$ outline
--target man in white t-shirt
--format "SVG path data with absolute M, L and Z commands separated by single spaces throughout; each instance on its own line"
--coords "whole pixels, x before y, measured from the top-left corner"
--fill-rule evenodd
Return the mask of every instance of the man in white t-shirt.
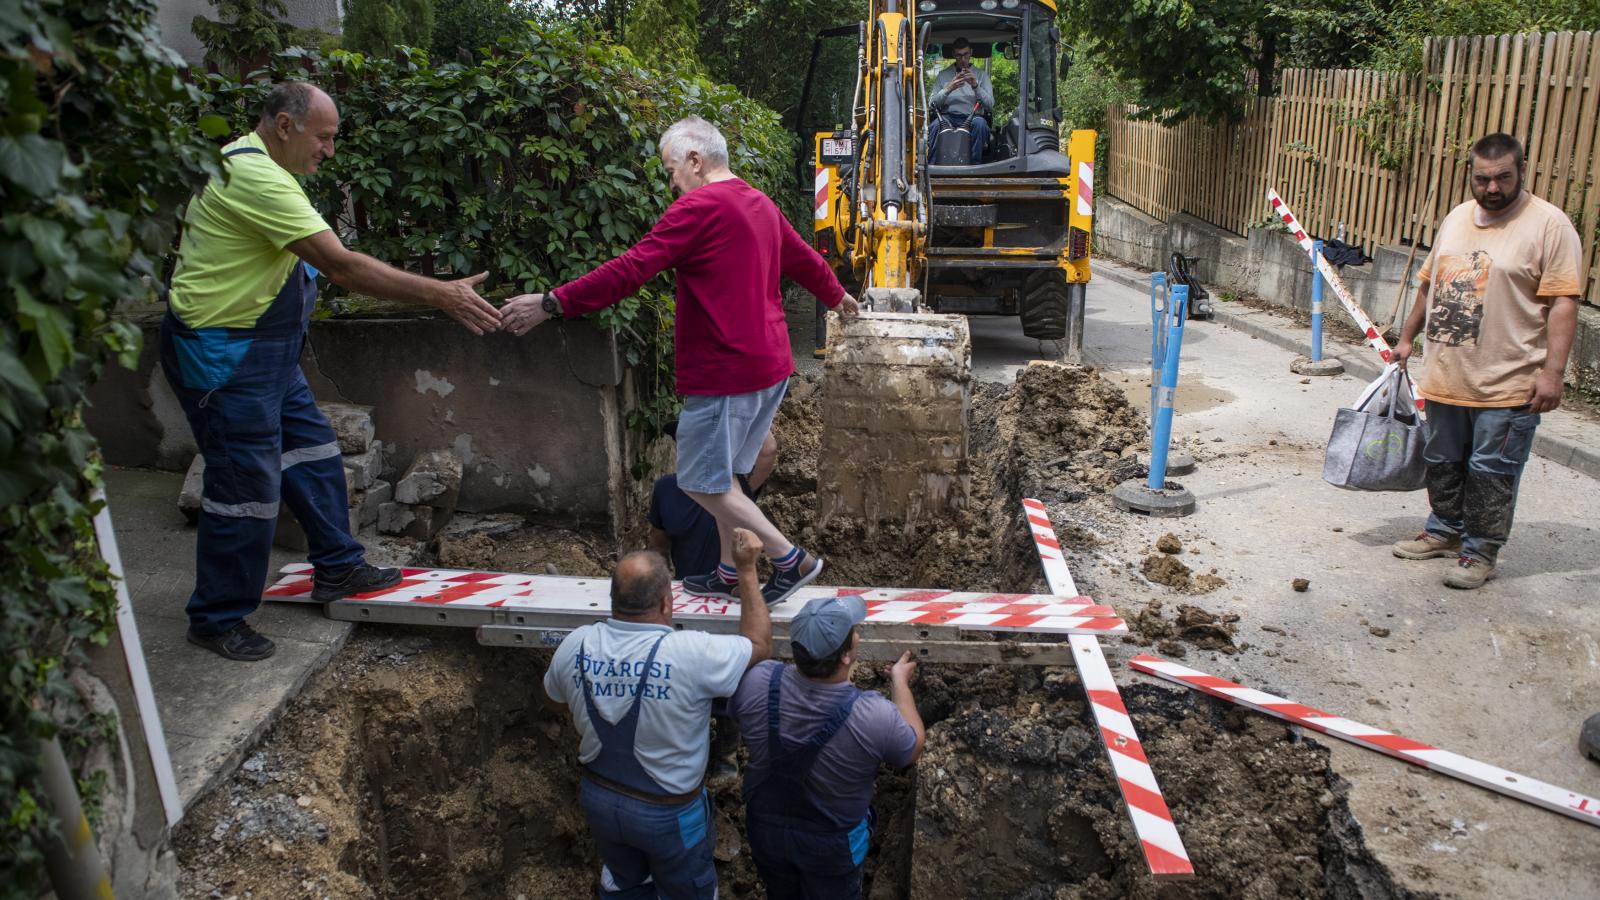
M 740 600 L 740 635 L 717 635 L 673 628 L 671 582 L 665 560 L 653 551 L 637 551 L 622 558 L 612 579 L 612 618 L 573 630 L 558 647 L 542 682 L 547 707 L 570 710 L 581 737 L 579 757 L 584 769 L 579 799 L 602 862 L 599 891 L 602 898 L 715 898 L 718 881 L 713 861 L 714 821 L 703 783 L 709 749 L 709 727 L 712 699 L 732 696 L 747 669 L 771 656 L 771 622 L 755 568 L 762 542 L 750 531 L 736 528 L 733 542 Z

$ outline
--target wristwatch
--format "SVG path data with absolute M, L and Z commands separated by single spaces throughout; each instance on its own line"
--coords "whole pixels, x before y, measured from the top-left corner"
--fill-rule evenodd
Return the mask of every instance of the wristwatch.
M 552 291 L 545 293 L 541 302 L 542 310 L 551 317 L 558 318 L 562 317 L 562 310 L 558 300 Z

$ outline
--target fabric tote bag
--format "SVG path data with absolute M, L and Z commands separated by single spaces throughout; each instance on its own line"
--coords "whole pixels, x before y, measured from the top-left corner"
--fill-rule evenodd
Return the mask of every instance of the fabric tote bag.
M 1423 429 L 1417 413 L 1413 390 L 1408 374 L 1397 365 L 1391 364 L 1366 389 L 1353 407 L 1338 409 L 1325 455 L 1323 479 L 1336 487 L 1361 491 L 1413 491 L 1424 487 Z

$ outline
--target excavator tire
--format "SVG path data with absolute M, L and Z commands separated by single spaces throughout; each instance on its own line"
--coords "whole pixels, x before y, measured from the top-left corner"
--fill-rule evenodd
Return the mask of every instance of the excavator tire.
M 1025 284 L 1020 313 L 1022 329 L 1025 336 L 1040 340 L 1060 340 L 1066 336 L 1068 308 L 1068 293 L 1063 271 L 1057 267 L 1030 274 Z

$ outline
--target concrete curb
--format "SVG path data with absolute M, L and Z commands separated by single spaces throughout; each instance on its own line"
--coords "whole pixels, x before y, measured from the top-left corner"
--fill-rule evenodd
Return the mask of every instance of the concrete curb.
M 1225 303 L 1213 304 L 1214 322 L 1255 337 L 1292 352 L 1309 356 L 1311 352 L 1308 336 L 1302 337 L 1303 329 L 1282 325 L 1283 317 L 1272 312 L 1257 310 L 1240 311 L 1227 309 Z M 1533 450 L 1535 454 L 1590 477 L 1600 479 L 1600 450 L 1563 435 L 1556 435 L 1542 429 L 1536 435 Z M 1344 365 L 1346 373 L 1361 380 L 1370 381 L 1378 377 L 1383 367 L 1365 346 L 1357 347 L 1329 337 L 1328 343 L 1345 352 L 1329 352 L 1325 345 L 1325 356 L 1339 359 Z M 1120 266 L 1115 267 L 1102 264 L 1095 268 L 1093 275 L 1131 288 L 1149 292 L 1148 274 Z

